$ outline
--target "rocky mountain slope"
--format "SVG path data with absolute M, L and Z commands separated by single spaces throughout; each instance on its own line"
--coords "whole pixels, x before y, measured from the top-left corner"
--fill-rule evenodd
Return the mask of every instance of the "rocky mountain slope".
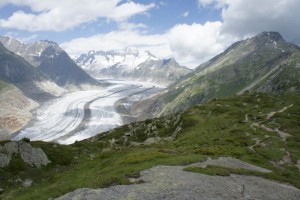
M 6 48 L 18 55 L 22 57 L 32 65 L 37 68 L 53 81 L 60 86 L 64 86 L 73 85 L 77 86 L 84 85 L 98 85 L 98 82 L 89 76 L 86 72 L 76 65 L 66 52 L 61 49 L 57 43 L 53 42 L 44 40 L 31 43 L 23 43 L 13 38 L 0 36 L 0 41 Z
M 194 72 L 187 75 L 162 94 L 151 100 L 136 105 L 137 112 L 146 106 L 151 114 L 146 117 L 153 117 L 164 113 L 180 111 L 196 104 L 205 102 L 211 99 L 237 94 L 241 94 L 248 90 L 253 90 L 270 94 L 289 93 L 300 93 L 300 48 L 293 44 L 286 42 L 278 32 L 264 32 L 256 36 L 236 43 L 232 45 L 224 52 L 196 68 Z
M 173 199 L 177 197 L 181 199 L 197 199 L 201 197 L 208 199 L 220 198 L 225 199 L 243 199 L 247 197 L 254 199 L 300 199 L 300 151 L 299 147 L 300 137 L 300 99 L 299 95 L 271 95 L 260 93 L 253 93 L 228 98 L 216 99 L 204 104 L 192 107 L 182 113 L 175 114 L 126 125 L 89 139 L 66 146 L 53 143 L 37 142 L 29 142 L 33 148 L 41 148 L 50 162 L 47 166 L 38 168 L 28 165 L 17 155 L 11 157 L 10 164 L 4 168 L 0 168 L 0 179 L 1 199 L 12 199 L 16 200 L 57 198 L 62 199 L 82 198 L 95 199 L 129 198 L 134 197 L 138 199 Z M 23 185 L 24 180 L 31 180 L 31 187 Z M 9 141 L 1 141 L 0 146 L 4 147 Z M 101 189 L 87 189 L 89 188 L 103 188 Z
M 25 60 L 21 57 L 8 50 L 0 43 L 0 80 L 14 85 L 22 91 L 24 95 L 36 101 L 44 101 L 61 94 L 64 90 L 58 86 L 53 82 L 45 75 L 36 68 L 31 65 Z
M 187 74 L 190 70 L 188 68 L 181 66 L 173 59 L 160 59 L 156 57 L 148 51 L 142 52 L 128 48 L 124 50 L 110 51 L 91 51 L 76 58 L 74 61 L 92 76 L 96 78 L 113 78 L 120 79 L 141 81 L 145 81 L 167 86 L 175 81 L 179 80 L 182 76 Z
M 16 87 L 11 84 L 6 83 L 0 80 L 0 136 L 0 140 L 4 140 L 12 138 L 10 134 L 18 130 L 28 123 L 32 116 L 31 112 L 29 111 L 33 109 L 39 105 L 32 100 L 28 98 Z

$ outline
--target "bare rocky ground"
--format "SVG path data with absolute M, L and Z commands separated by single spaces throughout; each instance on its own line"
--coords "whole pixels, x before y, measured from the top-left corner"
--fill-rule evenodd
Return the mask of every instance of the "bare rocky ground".
M 107 188 L 99 189 L 91 189 L 85 188 L 76 190 L 56 199 L 58 200 L 87 199 L 92 200 L 125 199 L 148 200 L 156 199 L 177 200 L 187 199 L 191 200 L 196 199 L 206 200 L 211 199 L 226 199 L 230 200 L 235 199 L 251 200 L 249 199 L 274 200 L 279 200 L 283 199 L 296 200 L 300 199 L 300 190 L 292 186 L 271 181 L 259 177 L 242 175 L 218 176 L 212 176 L 196 173 L 183 171 L 184 166 L 157 166 L 150 169 L 142 171 L 140 179 L 132 180 L 133 182 L 142 184 L 122 185 L 118 185 Z M 195 163 L 191 166 L 196 166 L 210 164 L 218 165 L 228 167 L 235 167 L 268 172 L 267 170 L 236 159 L 223 157 L 215 160 L 210 159 L 201 163 Z
M 17 88 L 13 86 L 8 87 L 10 88 L 3 89 L 0 94 L 0 140 L 5 140 L 10 139 L 10 134 L 20 129 L 24 126 L 31 120 L 32 116 L 31 112 L 30 111 L 38 106 L 38 104 L 24 96 L 21 91 Z

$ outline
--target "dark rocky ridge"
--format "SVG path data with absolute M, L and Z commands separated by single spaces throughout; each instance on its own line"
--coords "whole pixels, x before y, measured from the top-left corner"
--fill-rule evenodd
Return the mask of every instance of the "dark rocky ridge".
M 36 67 L 53 81 L 60 86 L 65 86 L 69 84 L 79 86 L 77 85 L 86 84 L 99 85 L 98 82 L 91 77 L 78 66 L 74 62 L 65 51 L 60 48 L 59 45 L 54 42 L 45 40 L 26 44 L 19 41 L 13 38 L 5 37 L 0 37 L 0 42 L 8 49 L 16 54 L 21 56 L 31 64 Z
M 0 43 L 0 80 L 10 83 L 14 85 L 20 89 L 26 96 L 36 101 L 44 101 L 54 97 L 53 95 L 49 93 L 44 91 L 35 84 L 38 82 L 44 82 L 49 81 L 48 77 L 35 68 L 26 61 L 21 57 L 9 51 Z

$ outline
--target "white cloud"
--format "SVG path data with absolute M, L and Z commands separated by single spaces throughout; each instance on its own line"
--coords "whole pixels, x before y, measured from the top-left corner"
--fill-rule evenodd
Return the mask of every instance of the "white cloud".
M 201 7 L 206 7 L 210 5 L 214 5 L 214 7 L 220 9 L 218 8 L 222 8 L 227 4 L 225 3 L 229 0 L 198 0 L 198 5 Z
M 222 23 L 218 21 L 216 22 L 207 22 L 203 25 L 195 23 L 191 25 L 183 24 L 177 25 L 171 29 L 168 35 L 169 37 L 169 45 L 174 57 L 180 59 L 178 60 L 187 64 L 192 67 L 194 67 L 207 60 L 213 56 L 217 54 L 223 52 L 224 48 L 233 42 L 235 38 L 229 37 L 228 38 L 225 34 L 221 35 L 220 30 Z
M 188 17 L 189 15 L 189 11 L 187 11 L 183 13 L 182 16 L 183 17 Z
M 281 33 L 287 40 L 296 42 L 296 43 L 300 44 L 300 28 L 299 30 L 300 22 L 300 0 L 263 0 L 265 1 L 258 0 L 198 0 L 199 6 L 206 7 L 213 4 L 215 8 L 222 8 L 222 12 L 223 24 L 221 28 L 221 32 L 233 35 L 242 38 L 254 35 L 259 33 L 263 31 L 276 31 Z
M 128 29 L 130 30 L 124 30 L 112 31 L 108 33 L 104 34 L 99 34 L 89 37 L 83 38 L 85 37 L 75 39 L 68 42 L 62 43 L 61 45 L 69 54 L 73 56 L 81 54 L 86 52 L 90 50 L 107 50 L 122 49 L 128 47 L 135 48 L 141 50 L 149 50 L 159 56 L 164 57 L 169 57 L 171 54 L 167 42 L 167 36 L 164 34 L 153 35 L 149 35 L 145 34 L 138 30 Z
M 213 3 L 215 1 L 213 0 L 198 0 L 199 7 L 200 6 L 201 6 L 205 7 Z
M 105 50 L 122 49 L 128 47 L 136 48 L 143 51 L 148 50 L 159 57 L 163 58 L 174 57 L 181 64 L 193 68 L 197 66 L 202 62 L 223 51 L 225 46 L 229 45 L 232 41 L 232 38 L 229 39 L 223 35 L 220 34 L 220 30 L 221 22 L 208 22 L 203 25 L 199 24 L 194 24 L 190 25 L 184 24 L 177 25 L 168 31 L 162 34 L 150 35 L 139 29 L 131 29 L 130 25 L 128 29 L 121 29 L 117 31 L 113 31 L 106 34 L 100 34 L 85 38 L 78 38 L 62 44 L 61 45 L 65 50 L 73 56 L 92 50 Z
M 129 2 L 121 4 L 120 6 L 116 7 L 112 11 L 108 17 L 108 18 L 113 20 L 116 21 L 124 21 L 130 17 L 137 14 L 141 13 L 145 13 L 148 10 L 155 7 L 155 3 L 154 5 L 153 3 L 148 5 L 139 4 L 129 1 Z
M 140 29 L 144 29 L 148 28 L 148 26 L 142 23 L 137 23 L 139 24 L 126 22 L 122 22 L 118 24 L 119 29 L 124 30 L 133 30 Z
M 286 39 L 290 41 L 294 41 L 300 43 L 300 11 L 300 0 L 253 0 L 249 1 L 243 0 L 227 0 L 227 6 L 223 8 L 222 15 L 224 22 L 222 28 L 222 32 L 232 34 L 238 36 L 243 37 L 247 35 L 253 35 L 259 33 L 263 31 L 277 31 L 281 33 Z
M 17 6 L 29 6 L 33 12 L 31 13 L 26 13 L 23 11 L 18 11 L 14 13 L 7 19 L 0 19 L 0 27 L 5 28 L 11 28 L 30 31 L 61 31 L 72 28 L 82 24 L 94 21 L 101 18 L 116 21 L 124 21 L 137 14 L 147 13 L 147 11 L 155 7 L 155 4 L 150 4 L 148 5 L 137 3 L 130 1 L 124 2 L 121 0 L 86 0 L 83 2 L 80 0 L 53 0 L 49 1 L 29 0 L 25 1 L 19 0 L 2 0 L 0 3 L 0 7 L 9 4 L 13 4 Z

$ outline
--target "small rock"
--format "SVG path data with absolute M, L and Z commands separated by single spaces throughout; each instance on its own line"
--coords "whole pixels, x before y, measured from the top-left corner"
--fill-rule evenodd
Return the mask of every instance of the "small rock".
M 95 156 L 94 154 L 90 154 L 90 160 L 92 160 L 96 157 Z
M 147 138 L 143 143 L 146 145 L 154 144 L 160 142 L 161 140 L 161 138 L 157 137 L 149 137 L 151 138 Z
M 130 137 L 132 135 L 131 132 L 128 132 L 124 134 L 125 136 Z
M 17 182 L 21 183 L 23 181 L 19 178 L 14 181 Z
M 110 146 L 112 149 L 115 145 L 116 140 L 114 138 L 113 137 L 110 141 L 109 139 Z
M 33 182 L 32 180 L 28 179 L 27 179 L 23 181 L 22 184 L 23 187 L 31 187 Z
M 132 184 L 138 184 L 145 183 L 145 181 L 141 179 L 132 178 L 128 178 L 128 181 Z

